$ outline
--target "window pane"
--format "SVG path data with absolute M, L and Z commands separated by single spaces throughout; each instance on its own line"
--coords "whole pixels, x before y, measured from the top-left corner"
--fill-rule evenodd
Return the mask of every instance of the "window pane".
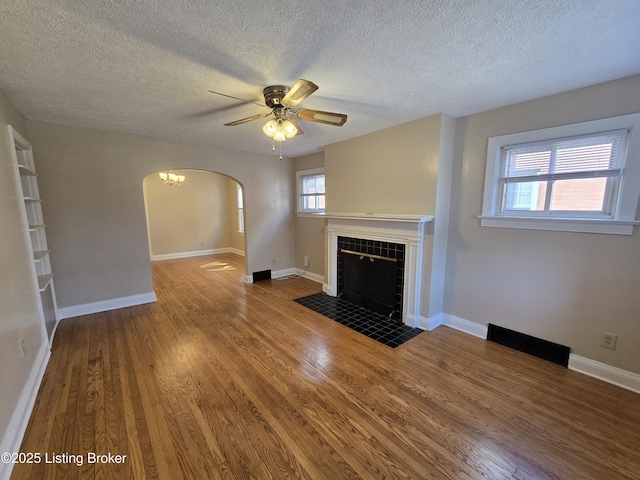
M 613 144 L 611 142 L 593 145 L 569 148 L 558 149 L 555 167 L 555 172 L 560 173 L 590 171 L 608 170 L 611 164 Z
M 303 197 L 303 210 L 324 210 L 325 206 L 325 195 L 309 195 Z
M 546 182 L 522 182 L 518 183 L 509 183 L 505 184 L 504 193 L 504 204 L 503 211 L 543 211 L 545 206 L 546 186 Z
M 603 212 L 605 209 L 607 178 L 591 178 L 587 179 L 579 179 L 561 180 L 554 182 L 551 198 L 551 205 L 550 207 L 552 211 L 580 211 Z
M 325 177 L 324 173 L 312 173 L 314 174 L 302 175 L 300 178 L 299 207 L 301 211 L 315 212 L 324 211 L 325 205 L 324 192 L 325 194 Z
M 316 197 L 314 196 L 307 196 L 303 198 L 303 206 L 304 210 L 315 210 L 316 208 Z
M 551 157 L 551 150 L 548 149 L 533 151 L 523 149 L 518 151 L 509 151 L 506 156 L 502 174 L 503 178 L 512 177 L 537 175 L 542 174 L 549 173 Z
M 309 176 L 311 177 L 304 177 L 303 180 L 303 193 L 307 194 L 312 193 L 316 193 L 316 181 L 317 177 L 313 176 Z
M 238 208 L 243 208 L 243 202 L 242 189 L 238 183 L 237 186 L 237 202 Z

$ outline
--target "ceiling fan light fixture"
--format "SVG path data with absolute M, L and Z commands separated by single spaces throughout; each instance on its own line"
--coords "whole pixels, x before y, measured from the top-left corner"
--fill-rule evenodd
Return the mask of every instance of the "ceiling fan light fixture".
M 291 121 L 287 118 L 285 118 L 282 123 L 284 132 L 286 138 L 290 138 L 297 135 L 298 133 L 298 129 L 296 125 Z
M 269 121 L 263 126 L 263 132 L 268 136 L 272 138 L 274 138 L 276 134 L 277 130 L 278 122 L 274 119 L 273 119 Z
M 263 128 L 263 131 L 266 135 L 275 140 L 281 142 L 298 134 L 298 129 L 294 123 L 286 118 L 284 119 L 273 119 L 266 123 Z

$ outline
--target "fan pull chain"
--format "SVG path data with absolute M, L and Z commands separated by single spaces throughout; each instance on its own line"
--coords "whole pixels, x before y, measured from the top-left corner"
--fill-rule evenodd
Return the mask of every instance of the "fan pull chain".
M 275 151 L 275 140 L 276 139 L 272 138 L 272 151 L 276 152 Z
M 280 142 L 279 148 L 280 150 L 279 160 L 281 161 L 283 159 L 282 154 L 282 143 L 284 142 Z

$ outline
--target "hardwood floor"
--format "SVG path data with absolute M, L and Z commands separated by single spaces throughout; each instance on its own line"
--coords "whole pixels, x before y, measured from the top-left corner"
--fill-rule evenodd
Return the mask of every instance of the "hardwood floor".
M 638 479 L 640 470 L 640 395 L 445 327 L 424 333 L 393 350 L 296 304 L 292 299 L 321 290 L 319 284 L 300 278 L 244 284 L 242 257 L 225 254 L 152 263 L 157 303 L 65 320 L 58 327 L 50 360 L 21 450 L 82 461 L 82 467 L 74 463 L 16 465 L 11 479 L 152 479 L 245 479 L 292 478 L 317 479 L 381 478 L 434 479 Z M 127 455 L 122 463 L 88 463 L 88 453 Z

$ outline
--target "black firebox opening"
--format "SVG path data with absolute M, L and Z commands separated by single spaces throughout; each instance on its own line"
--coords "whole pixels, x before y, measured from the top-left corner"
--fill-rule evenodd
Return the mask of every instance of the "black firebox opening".
M 343 251 L 344 283 L 343 298 L 353 303 L 385 315 L 389 315 L 395 310 L 395 277 L 396 261 L 386 258 L 370 256 L 353 252 Z
M 338 294 L 344 299 L 350 302 L 386 316 L 391 319 L 400 321 L 402 314 L 402 305 L 404 274 L 404 245 L 392 243 L 344 237 L 338 237 Z

